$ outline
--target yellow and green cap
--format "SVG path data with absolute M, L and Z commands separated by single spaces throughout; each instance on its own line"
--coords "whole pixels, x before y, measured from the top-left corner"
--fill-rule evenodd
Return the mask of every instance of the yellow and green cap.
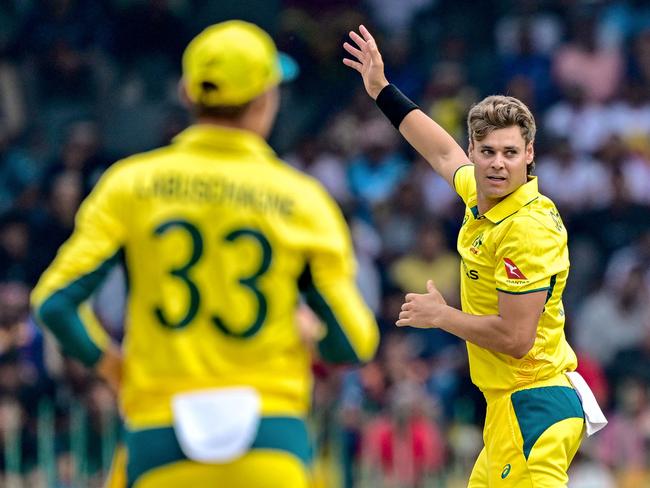
M 239 20 L 232 20 L 213 25 L 205 29 L 192 40 L 185 50 L 183 56 L 183 75 L 188 96 L 192 102 L 206 106 L 234 106 L 243 105 L 283 81 L 289 81 L 298 75 L 298 67 L 294 60 L 284 53 L 279 53 L 272 38 L 264 30 L 253 24 Z

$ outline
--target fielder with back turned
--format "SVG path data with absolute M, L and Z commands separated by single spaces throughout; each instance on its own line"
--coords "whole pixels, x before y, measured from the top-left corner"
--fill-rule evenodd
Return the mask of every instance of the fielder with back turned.
M 127 485 L 139 488 L 157 487 L 302 488 L 308 486 L 311 451 L 305 421 L 310 402 L 312 380 L 310 348 L 303 342 L 295 319 L 300 294 L 323 321 L 327 330 L 317 345 L 324 360 L 348 363 L 370 360 L 378 344 L 378 328 L 355 285 L 355 264 L 348 230 L 339 209 L 318 182 L 281 162 L 265 142 L 279 108 L 279 83 L 290 74 L 292 64 L 277 52 L 271 37 L 256 26 L 238 20 L 210 26 L 189 44 L 183 56 L 182 94 L 196 121 L 168 146 L 122 160 L 108 170 L 78 211 L 75 229 L 33 292 L 32 301 L 37 317 L 54 334 L 66 352 L 98 371 L 118 392 L 126 427 Z M 122 351 L 108 340 L 86 304 L 113 264 L 125 263 L 129 291 L 126 329 Z

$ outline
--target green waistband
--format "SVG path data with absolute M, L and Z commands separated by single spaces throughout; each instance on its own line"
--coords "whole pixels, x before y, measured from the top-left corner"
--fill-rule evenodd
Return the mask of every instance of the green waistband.
M 188 459 L 181 449 L 172 426 L 166 427 L 126 432 L 126 443 L 128 455 L 128 465 L 127 470 L 128 486 L 132 487 L 136 480 L 146 472 L 153 469 L 172 463 Z M 273 450 L 279 450 L 287 452 L 296 456 L 306 465 L 310 465 L 312 456 L 308 432 L 303 419 L 292 417 L 265 417 L 261 419 L 257 434 L 250 449 Z

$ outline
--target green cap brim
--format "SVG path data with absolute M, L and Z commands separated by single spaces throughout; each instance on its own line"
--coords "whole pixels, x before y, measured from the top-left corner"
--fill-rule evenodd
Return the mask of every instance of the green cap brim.
M 278 55 L 278 59 L 280 67 L 283 82 L 287 82 L 292 81 L 299 75 L 300 69 L 296 61 L 292 57 L 285 53 L 279 51 Z

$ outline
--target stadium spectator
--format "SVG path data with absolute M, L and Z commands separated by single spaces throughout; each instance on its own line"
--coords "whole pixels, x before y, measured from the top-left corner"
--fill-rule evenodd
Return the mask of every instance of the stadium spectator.
M 587 239 L 593 247 L 598 257 L 597 263 L 593 270 L 595 279 L 606 269 L 606 264 L 614 252 L 639 238 L 650 226 L 650 206 L 633 202 L 622 169 L 618 166 L 611 169 L 610 165 L 610 181 L 612 192 L 611 202 L 604 206 L 594 207 L 573 216 L 572 230 L 574 236 L 581 236 Z M 616 151 L 615 147 L 611 146 L 606 148 L 607 151 Z M 592 224 L 599 221 L 599 225 Z
M 524 37 L 529 37 L 529 45 L 535 53 L 545 56 L 550 56 L 557 48 L 561 41 L 562 29 L 562 24 L 555 11 L 541 9 L 541 0 L 524 0 L 513 2 L 508 2 L 510 7 L 497 21 L 495 27 L 496 46 L 501 57 L 517 56 L 522 54 L 522 49 L 527 45 L 520 43 Z
M 333 144 L 328 144 L 321 138 L 308 136 L 298 144 L 296 150 L 285 158 L 288 163 L 319 180 L 342 207 L 346 209 L 351 199 L 344 162 L 339 154 L 332 148 Z
M 366 122 L 359 128 L 359 143 L 361 152 L 349 162 L 348 176 L 350 188 L 353 196 L 357 198 L 363 207 L 370 209 L 389 200 L 406 174 L 407 168 L 407 160 L 397 151 L 398 141 L 390 125 L 384 119 L 374 119 Z
M 517 46 L 514 52 L 502 56 L 501 61 L 502 66 L 500 72 L 502 78 L 500 85 L 502 92 L 514 80 L 519 80 L 519 83 L 525 82 L 530 86 L 531 94 L 531 109 L 538 107 L 545 107 L 554 99 L 554 89 L 551 77 L 551 62 L 547 54 L 536 51 L 533 41 L 533 32 L 530 25 L 523 23 L 518 30 Z
M 35 256 L 35 265 L 39 267 L 42 272 L 54 258 L 58 249 L 72 234 L 75 216 L 84 195 L 81 177 L 78 173 L 67 171 L 55 175 L 48 183 L 44 196 L 44 206 L 34 210 L 30 217 L 30 229 L 33 241 L 33 248 Z
M 442 226 L 436 221 L 429 219 L 420 222 L 416 242 L 413 249 L 395 260 L 390 268 L 390 274 L 393 281 L 404 292 L 422 293 L 426 291 L 426 281 L 434 276 L 437 287 L 447 302 L 456 306 L 460 305 L 458 272 L 460 261 L 456 253 L 451 251 L 447 242 Z
M 107 154 L 102 144 L 100 131 L 96 123 L 90 120 L 75 121 L 68 127 L 58 156 L 51 160 L 41 176 L 44 192 L 49 194 L 48 187 L 52 183 L 57 175 L 64 172 L 76 173 L 81 180 L 84 196 L 88 194 L 104 171 L 112 162 L 111 156 Z
M 617 273 L 616 279 L 605 280 L 603 287 L 597 292 L 586 297 L 574 321 L 574 336 L 577 349 L 586 353 L 605 368 L 609 367 L 619 351 L 630 348 L 641 342 L 648 332 L 650 325 L 650 290 L 645 282 L 641 268 L 627 268 L 627 273 Z
M 621 488 L 629 488 L 645 486 L 650 482 L 650 473 L 647 467 L 650 451 L 648 447 L 650 443 L 650 403 L 648 399 L 648 388 L 647 384 L 636 379 L 626 379 L 616 385 L 617 410 L 610 418 L 610 424 L 601 437 L 597 438 L 596 452 L 597 459 L 613 470 L 617 479 L 617 486 Z
M 35 162 L 24 149 L 12 142 L 9 129 L 0 122 L 0 214 L 15 208 L 25 209 L 33 206 L 36 195 L 38 168 Z
M 39 270 L 30 254 L 33 244 L 30 234 L 29 219 L 23 212 L 11 212 L 0 216 L 0 282 L 15 281 L 31 286 L 37 282 Z
M 133 83 L 140 83 L 141 98 L 152 99 L 160 99 L 176 79 L 183 49 L 188 39 L 185 25 L 173 11 L 168 0 L 149 0 L 131 4 L 116 17 L 114 55 L 120 62 L 120 66 L 126 71 L 123 75 Z
M 553 65 L 552 70 L 554 78 L 560 89 L 578 87 L 584 92 L 586 101 L 590 103 L 601 103 L 610 101 L 617 93 L 623 76 L 623 60 L 620 50 L 615 46 L 606 48 L 599 45 L 596 33 L 596 19 L 591 16 L 577 16 L 572 20 L 575 24 L 572 30 L 572 40 L 558 48 L 553 57 Z
M 36 67 L 38 97 L 50 102 L 55 101 L 64 101 L 69 104 L 73 102 L 96 102 L 100 96 L 103 81 L 99 74 L 101 70 L 100 66 L 108 50 L 111 35 L 108 17 L 102 2 L 86 2 L 74 0 L 43 0 L 34 3 L 14 41 L 22 54 L 33 60 Z
M 0 48 L 0 124 L 3 134 L 2 138 L 7 138 L 12 142 L 21 135 L 25 127 L 27 115 L 25 96 L 19 73 L 14 63 L 2 59 L 2 51 Z
M 385 413 L 374 418 L 365 425 L 362 435 L 362 465 L 365 470 L 374 471 L 380 476 L 377 482 L 391 486 L 406 486 L 417 488 L 425 486 L 426 481 L 442 471 L 446 457 L 446 448 L 441 430 L 432 417 L 431 402 L 421 385 L 417 385 L 410 382 L 401 382 L 396 384 L 391 394 L 390 407 Z
M 549 152 L 539 158 L 536 171 L 540 178 L 540 189 L 555 202 L 562 215 L 569 215 L 598 206 L 606 206 L 611 198 L 611 187 L 608 176 L 608 172 L 603 163 L 586 155 L 579 155 L 573 151 L 569 138 L 560 138 L 548 142 L 551 147 Z
M 440 121 L 440 125 L 452 135 L 457 141 L 465 141 L 464 124 L 464 118 L 471 105 L 476 101 L 476 90 L 467 81 L 466 68 L 458 61 L 448 61 L 436 64 L 431 71 L 431 77 L 425 89 L 423 107 L 429 116 Z
M 547 136 L 570 141 L 572 149 L 579 155 L 590 155 L 594 153 L 600 148 L 610 132 L 610 127 L 607 110 L 603 107 L 588 100 L 583 88 L 578 85 L 572 85 L 564 88 L 563 97 L 548 109 L 543 118 L 543 124 Z
M 412 250 L 416 245 L 418 229 L 422 220 L 426 219 L 427 215 L 422 193 L 422 184 L 412 177 L 407 180 L 402 181 L 390 200 L 375 210 L 374 217 L 374 223 L 380 234 L 382 246 L 382 262 L 391 263 L 397 258 Z

